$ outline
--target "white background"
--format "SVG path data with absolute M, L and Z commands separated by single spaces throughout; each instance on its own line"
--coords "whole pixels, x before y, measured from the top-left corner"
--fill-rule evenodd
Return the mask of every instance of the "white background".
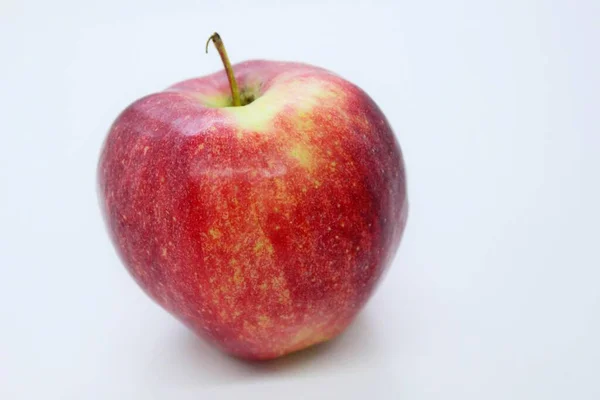
M 416 399 L 600 399 L 600 98 L 600 3 L 596 1 L 302 1 L 178 1 L 37 1 L 1 0 L 0 15 L 0 399 L 266 399 L 325 398 Z M 303 61 L 331 69 L 362 87 L 378 102 L 396 131 L 407 161 L 411 209 L 405 239 L 394 264 L 377 293 L 346 334 L 329 344 L 267 364 L 248 364 L 226 357 L 195 337 L 142 293 L 120 264 L 103 228 L 95 191 L 95 169 L 101 144 L 112 119 L 134 99 L 190 77 L 203 75 L 221 68 L 216 51 L 204 54 L 204 41 L 215 29 L 221 33 L 233 62 L 254 58 Z

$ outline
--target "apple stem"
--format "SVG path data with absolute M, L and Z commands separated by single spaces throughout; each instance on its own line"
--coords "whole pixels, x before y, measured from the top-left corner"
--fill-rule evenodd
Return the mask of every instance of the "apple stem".
M 218 51 L 225 68 L 229 82 L 230 87 L 232 95 L 233 102 L 233 106 L 241 106 L 241 102 L 239 89 L 235 78 L 233 70 L 222 40 L 221 39 L 219 34 L 215 32 L 212 36 L 210 36 L 206 44 L 206 53 L 208 53 L 208 47 L 210 42 L 212 41 Z

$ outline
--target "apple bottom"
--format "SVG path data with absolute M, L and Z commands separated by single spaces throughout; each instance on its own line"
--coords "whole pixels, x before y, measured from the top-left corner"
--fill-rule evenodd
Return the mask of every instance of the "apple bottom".
M 182 322 L 202 340 L 209 342 L 225 353 L 234 357 L 250 361 L 265 361 L 281 357 L 281 356 L 300 351 L 328 341 L 334 339 L 344 331 L 352 321 L 352 317 L 344 317 L 343 320 L 337 321 L 332 324 L 322 323 L 310 324 L 300 327 L 294 327 L 258 326 L 254 329 L 250 328 L 255 334 L 254 340 L 240 340 L 238 334 L 231 330 L 217 328 L 215 332 L 207 332 L 203 324 L 189 320 Z M 264 324 L 268 324 L 265 320 Z
M 374 290 L 377 279 L 373 279 L 360 289 L 356 287 L 352 288 L 347 285 L 327 286 L 324 291 L 303 291 L 301 286 L 289 291 L 277 273 L 273 277 L 266 276 L 262 279 L 271 282 L 267 290 L 262 290 L 260 285 L 249 287 L 235 295 L 220 297 L 223 286 L 216 281 L 194 282 L 195 287 L 213 288 L 213 290 L 203 290 L 201 295 L 196 292 L 185 293 L 186 283 L 182 284 L 177 296 L 168 295 L 160 285 L 144 287 L 150 296 L 203 340 L 213 345 L 229 355 L 247 360 L 267 360 L 277 358 L 335 338 L 350 325 Z M 295 296 L 296 302 L 288 301 L 288 296 Z

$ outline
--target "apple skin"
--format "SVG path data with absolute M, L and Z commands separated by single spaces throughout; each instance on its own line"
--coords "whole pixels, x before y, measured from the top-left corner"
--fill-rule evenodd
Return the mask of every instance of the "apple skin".
M 366 302 L 395 255 L 405 227 L 408 209 L 404 165 L 399 146 L 383 113 L 364 91 L 331 72 L 305 64 L 264 61 L 249 61 L 233 66 L 243 96 L 257 98 L 243 107 L 224 107 L 232 102 L 225 71 L 183 82 L 134 102 L 114 121 L 103 147 L 98 167 L 99 199 L 111 239 L 127 269 L 149 296 L 202 337 L 234 356 L 257 360 L 274 358 L 330 339 L 345 330 Z

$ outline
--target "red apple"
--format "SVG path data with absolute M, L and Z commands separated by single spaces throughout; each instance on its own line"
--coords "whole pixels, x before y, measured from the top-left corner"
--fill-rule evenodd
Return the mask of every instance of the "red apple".
M 201 78 L 188 80 L 134 102 L 115 120 L 105 141 L 98 168 L 100 202 L 111 238 L 125 266 L 150 297 L 200 335 L 227 352 L 247 359 L 270 359 L 334 338 L 349 325 L 370 296 L 395 254 L 407 220 L 407 202 L 405 173 L 400 148 L 383 113 L 368 95 L 358 87 L 327 70 L 300 63 L 260 61 L 246 61 L 231 67 L 225 57 L 227 70 Z M 242 106 L 233 106 L 227 72 L 234 70 Z

